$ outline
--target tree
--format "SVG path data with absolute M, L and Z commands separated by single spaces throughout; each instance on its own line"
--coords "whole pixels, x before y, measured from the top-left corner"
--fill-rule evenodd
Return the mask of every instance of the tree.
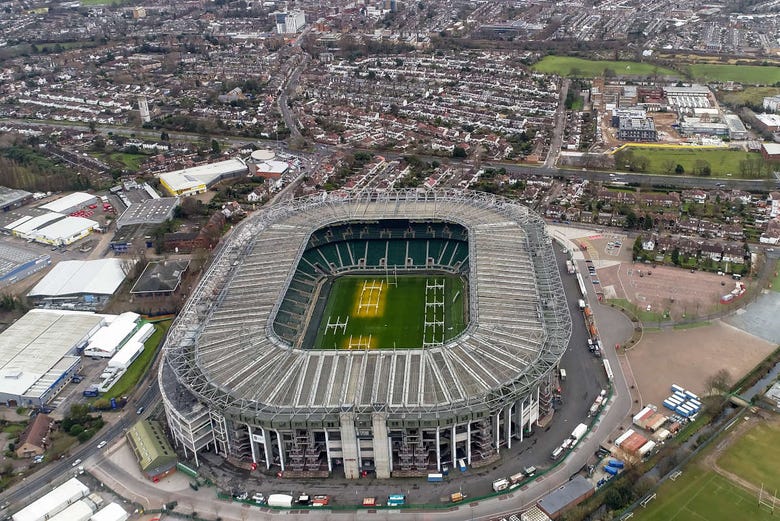
M 675 174 L 681 175 L 685 173 L 685 169 L 684 168 L 681 164 L 677 164 L 674 170 Z
M 673 159 L 665 159 L 662 163 L 662 167 L 665 174 L 669 175 L 673 173 L 676 165 Z
M 681 265 L 680 264 L 680 252 L 679 248 L 675 247 L 672 251 L 671 256 L 672 263 L 677 266 Z
M 211 151 L 212 155 L 219 155 L 221 152 L 221 147 L 219 143 L 216 139 L 212 139 L 211 142 Z
M 168 133 L 169 132 L 163 131 L 160 135 L 160 140 L 163 141 L 169 141 L 170 137 Z
M 642 246 L 642 237 L 638 235 L 634 242 L 632 249 L 633 255 L 633 260 L 637 260 L 640 255 L 641 255 L 643 247 Z
M 724 368 L 719 370 L 714 374 L 709 377 L 706 381 L 706 385 L 707 391 L 711 394 L 718 394 L 726 392 L 731 388 L 731 375 L 727 369 Z

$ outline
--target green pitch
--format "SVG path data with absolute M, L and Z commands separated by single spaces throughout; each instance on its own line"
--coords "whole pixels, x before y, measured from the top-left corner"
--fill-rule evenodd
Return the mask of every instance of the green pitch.
M 463 331 L 465 324 L 463 281 L 459 276 L 439 275 L 399 275 L 395 286 L 393 276 L 388 279 L 381 275 L 339 277 L 333 282 L 316 336 L 315 347 L 323 349 L 370 349 L 421 348 L 424 342 L 445 342 Z M 425 327 L 426 316 L 429 322 L 437 322 L 438 325 Z
M 695 463 L 685 468 L 682 475 L 674 481 L 666 481 L 657 492 L 657 497 L 649 503 L 645 509 L 639 507 L 634 513 L 633 521 L 732 521 L 736 520 L 767 521 L 777 519 L 766 507 L 759 507 L 757 495 L 746 491 L 714 472 L 701 469 Z
M 780 489 L 780 452 L 778 448 L 780 441 L 780 427 L 776 424 L 758 424 L 753 427 L 730 446 L 718 461 L 720 467 L 735 474 L 759 487 L 763 482 L 764 488 L 772 493 Z M 780 504 L 778 506 L 778 515 L 780 515 Z

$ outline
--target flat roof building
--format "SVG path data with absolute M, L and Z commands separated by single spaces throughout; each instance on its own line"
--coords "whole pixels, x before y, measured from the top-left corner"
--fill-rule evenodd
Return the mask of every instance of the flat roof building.
M 567 509 L 576 505 L 594 494 L 595 490 L 593 484 L 586 478 L 578 475 L 557 489 L 544 496 L 537 504 L 542 511 L 551 518 L 555 519 L 561 515 Z
M 92 310 L 102 308 L 124 281 L 132 260 L 110 258 L 87 261 L 80 261 L 76 260 L 59 262 L 28 294 L 37 307 Z
M 89 205 L 97 203 L 97 196 L 83 192 L 75 192 L 40 206 L 40 208 L 57 213 L 68 214 L 83 208 Z
M 42 521 L 49 519 L 89 494 L 89 488 L 77 479 L 72 478 L 18 512 L 12 516 L 12 521 Z
M 94 514 L 90 519 L 90 521 L 125 521 L 129 519 L 129 515 L 118 503 L 112 502 L 107 505 Z
M 105 323 L 105 317 L 91 313 L 34 309 L 24 315 L 0 334 L 0 401 L 12 406 L 44 406 L 68 383 L 81 367 L 81 360 L 76 351 Z
M 17 282 L 36 272 L 49 266 L 52 258 L 47 254 L 42 254 L 6 244 L 0 244 L 0 287 Z
M 241 159 L 231 159 L 225 161 L 192 167 L 165 173 L 159 175 L 160 182 L 164 189 L 172 196 L 186 196 L 204 192 L 218 182 L 224 179 L 242 176 L 248 173 L 248 166 Z
M 32 197 L 32 193 L 22 190 L 9 188 L 4 186 L 0 186 L 0 209 L 4 212 L 22 205 L 29 201 Z
M 179 202 L 179 197 L 171 197 L 159 198 L 154 198 L 138 203 L 133 203 L 121 214 L 116 223 L 117 228 L 140 224 L 160 224 L 173 218 L 174 211 Z

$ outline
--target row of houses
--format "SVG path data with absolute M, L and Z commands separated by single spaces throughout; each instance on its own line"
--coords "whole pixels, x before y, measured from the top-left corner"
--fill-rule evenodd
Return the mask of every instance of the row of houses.
M 682 255 L 706 258 L 716 262 L 727 262 L 735 264 L 745 264 L 747 252 L 743 243 L 733 242 L 717 242 L 707 241 L 681 236 L 661 236 L 654 234 L 649 236 L 643 236 L 641 240 L 643 250 L 647 252 L 656 252 L 660 254 L 667 254 L 672 252 L 676 249 Z

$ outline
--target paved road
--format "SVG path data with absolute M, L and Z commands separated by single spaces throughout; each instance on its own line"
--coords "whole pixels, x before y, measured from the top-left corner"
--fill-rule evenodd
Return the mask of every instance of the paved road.
M 566 106 L 565 104 L 571 82 L 569 78 L 564 78 L 562 82 L 559 98 L 559 102 L 555 116 L 555 125 L 553 130 L 553 134 L 547 156 L 543 166 L 552 168 L 555 164 L 561 150 L 563 135 L 566 124 Z

